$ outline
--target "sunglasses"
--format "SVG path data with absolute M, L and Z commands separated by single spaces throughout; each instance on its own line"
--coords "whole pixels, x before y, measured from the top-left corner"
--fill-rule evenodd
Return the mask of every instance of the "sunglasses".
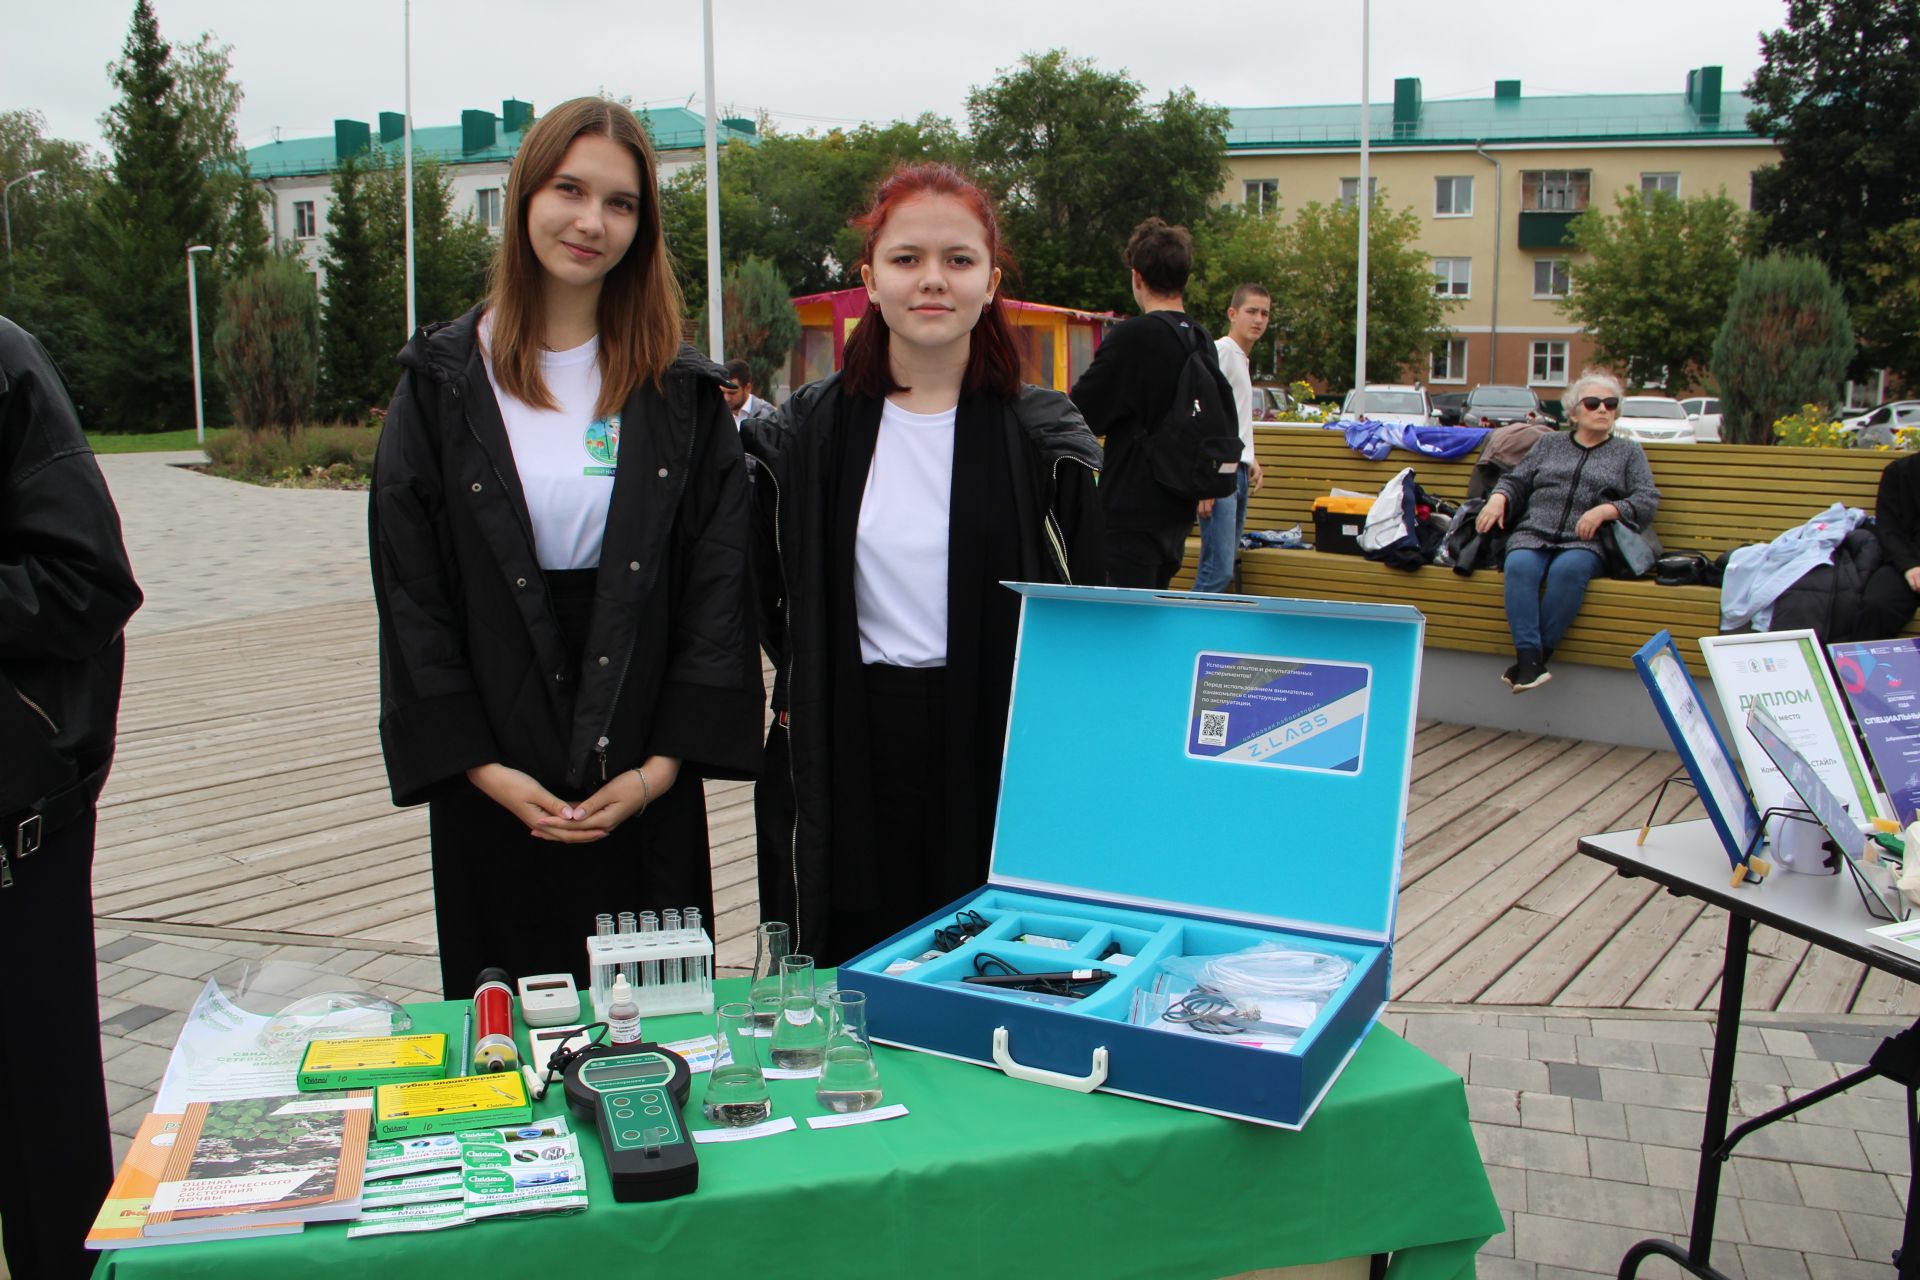
M 1587 396 L 1580 399 L 1579 403 L 1588 411 L 1595 411 L 1603 407 L 1611 411 L 1619 409 L 1620 398 L 1612 396 L 1606 397 Z

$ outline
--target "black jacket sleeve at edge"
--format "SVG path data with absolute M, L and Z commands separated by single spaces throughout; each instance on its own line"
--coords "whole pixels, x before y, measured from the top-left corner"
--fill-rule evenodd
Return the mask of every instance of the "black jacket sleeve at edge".
M 0 659 L 66 660 L 97 653 L 113 641 L 142 602 L 123 543 L 118 516 L 57 368 L 38 341 L 16 328 L 0 336 L 0 459 Z
M 1876 498 L 1875 529 L 1889 562 L 1902 573 L 1920 565 L 1920 511 L 1916 511 L 1913 496 L 1915 464 L 1912 459 L 1900 459 L 1888 465 L 1883 471 Z
M 1054 499 L 1054 507 L 1065 543 L 1072 583 L 1085 586 L 1103 586 L 1106 581 L 1104 510 L 1097 499 L 1097 475 L 1090 467 L 1071 461 L 1063 461 L 1059 466 L 1059 478 Z
M 441 476 L 432 429 L 417 401 L 416 372 L 404 374 L 389 409 L 377 451 L 369 507 L 370 563 L 379 619 L 380 733 L 394 804 L 409 805 L 425 802 L 439 786 L 475 767 L 501 758 L 467 659 L 467 639 L 447 577 L 452 561 L 443 548 Z
M 1103 437 L 1111 431 L 1127 399 L 1127 336 L 1117 325 L 1105 335 L 1092 360 L 1068 393 L 1094 434 Z
M 755 621 L 754 576 L 749 561 L 750 516 L 747 478 L 740 437 L 714 386 L 702 383 L 697 392 L 699 431 L 707 438 L 704 461 L 690 480 L 680 516 L 686 527 L 671 651 L 652 719 L 649 750 L 691 762 L 704 777 L 753 778 L 759 769 L 765 699 Z

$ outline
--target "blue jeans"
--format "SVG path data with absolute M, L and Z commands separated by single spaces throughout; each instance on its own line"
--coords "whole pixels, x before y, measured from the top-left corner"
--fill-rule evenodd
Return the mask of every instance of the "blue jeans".
M 1212 514 L 1199 520 L 1202 544 L 1193 590 L 1206 592 L 1224 592 L 1231 586 L 1236 555 L 1244 529 L 1250 469 L 1243 463 L 1239 465 L 1235 494 L 1215 500 Z
M 1552 549 L 1520 549 L 1507 551 L 1504 564 L 1505 608 L 1516 651 L 1540 654 L 1557 647 L 1580 609 L 1588 583 L 1604 568 L 1600 556 L 1583 547 Z

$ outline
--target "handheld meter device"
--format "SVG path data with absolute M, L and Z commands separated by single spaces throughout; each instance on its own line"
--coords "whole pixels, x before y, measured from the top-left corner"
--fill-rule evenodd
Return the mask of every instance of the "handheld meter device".
M 682 1057 L 655 1044 L 621 1046 L 595 1045 L 580 1052 L 567 1065 L 564 1078 L 567 1101 L 576 1112 L 596 1120 L 615 1200 L 622 1203 L 664 1200 L 695 1191 L 698 1179 L 697 1159 L 680 1112 L 689 1094 L 691 1071 Z

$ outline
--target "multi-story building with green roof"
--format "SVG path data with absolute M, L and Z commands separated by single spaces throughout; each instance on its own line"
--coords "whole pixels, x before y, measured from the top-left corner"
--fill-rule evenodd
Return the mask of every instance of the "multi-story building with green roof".
M 350 119 L 336 119 L 333 136 L 280 140 L 248 149 L 250 171 L 268 193 L 267 219 L 273 242 L 294 241 L 324 289 L 324 241 L 333 174 L 343 158 L 368 149 L 396 164 L 400 163 L 404 118 L 399 112 L 380 112 L 376 124 Z M 482 109 L 463 110 L 459 124 L 416 127 L 413 134 L 414 156 L 438 161 L 451 175 L 454 207 L 496 230 L 500 224 L 507 176 L 524 132 L 536 118 L 532 103 L 507 98 L 498 114 Z M 678 107 L 636 110 L 657 151 L 660 180 L 703 159 L 705 117 Z M 721 122 L 719 142 L 755 139 L 754 122 L 735 118 Z
M 1426 379 L 1438 390 L 1494 382 L 1532 385 L 1554 399 L 1591 356 L 1592 342 L 1560 307 L 1569 290 L 1567 223 L 1592 203 L 1611 210 L 1615 194 L 1627 189 L 1670 192 L 1682 197 L 1719 191 L 1748 208 L 1752 172 L 1779 159 L 1775 142 L 1750 130 L 1748 98 L 1723 88 L 1721 67 L 1690 71 L 1683 90 L 1668 94 L 1525 94 L 1519 81 L 1497 81 L 1492 98 L 1424 102 L 1419 78 L 1397 79 L 1393 101 L 1373 105 L 1369 122 L 1371 182 L 1383 204 L 1413 208 L 1423 221 L 1419 245 L 1432 256 L 1436 289 L 1461 302 L 1449 317 L 1455 335 L 1432 356 Z M 1350 105 L 1235 109 L 1226 135 L 1230 182 L 1223 198 L 1271 211 L 1357 198 L 1360 108 Z M 1274 299 L 1275 322 L 1283 319 L 1287 301 Z

